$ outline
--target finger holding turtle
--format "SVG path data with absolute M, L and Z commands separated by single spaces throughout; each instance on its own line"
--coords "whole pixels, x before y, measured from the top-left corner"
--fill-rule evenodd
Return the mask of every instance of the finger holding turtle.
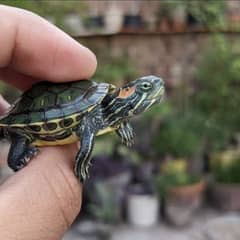
M 79 212 L 80 210 L 82 194 L 82 186 L 73 174 L 73 162 L 77 149 L 75 144 L 62 146 L 46 147 L 35 157 L 36 161 L 31 161 L 27 167 L 8 178 L 5 182 L 1 184 L 0 193 L 0 225 L 1 239 L 17 239 L 21 240 L 44 239 L 61 239 L 64 233 L 69 227 Z M 75 41 L 55 27 L 40 17 L 32 13 L 15 8 L 0 6 L 0 34 L 1 38 L 0 45 L 0 79 L 22 90 L 29 89 L 33 84 L 42 80 L 43 78 L 55 82 L 71 81 L 83 78 L 90 78 L 96 67 L 96 59 L 92 52 Z M 5 113 L 8 105 L 0 99 L 1 115 Z
M 0 19 L 1 46 L 0 63 L 0 79 L 3 80 L 7 83 L 15 86 L 20 89 L 25 90 L 29 88 L 32 84 L 44 79 L 55 82 L 63 82 L 81 79 L 87 79 L 92 76 L 95 71 L 97 63 L 95 55 L 87 48 L 80 44 L 55 26 L 44 19 L 28 11 L 20 9 L 0 5 L 1 18 Z

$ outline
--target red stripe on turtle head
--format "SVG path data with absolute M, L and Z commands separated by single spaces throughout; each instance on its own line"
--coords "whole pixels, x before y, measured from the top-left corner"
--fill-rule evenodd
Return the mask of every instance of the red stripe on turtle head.
M 130 96 L 135 93 L 136 87 L 135 85 L 134 85 L 130 87 L 120 88 L 120 89 L 119 93 L 117 97 L 120 98 L 124 99 L 129 97 Z

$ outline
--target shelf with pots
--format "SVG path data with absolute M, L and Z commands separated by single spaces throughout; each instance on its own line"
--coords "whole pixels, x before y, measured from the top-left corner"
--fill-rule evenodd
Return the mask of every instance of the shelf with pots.
M 213 35 L 217 33 L 226 34 L 237 34 L 237 36 L 240 32 L 239 30 L 225 29 L 221 29 L 211 30 L 204 28 L 201 27 L 197 28 L 188 28 L 183 31 L 171 31 L 173 30 L 165 31 L 159 31 L 153 30 L 155 31 L 142 30 L 134 31 L 136 30 L 120 31 L 113 33 L 103 31 L 96 33 L 91 32 L 86 32 L 82 34 L 72 36 L 77 39 L 85 38 L 108 37 L 129 36 L 150 36 L 148 37 L 154 36 L 158 36 L 179 35 L 186 36 L 184 35 L 201 34 L 209 34 Z

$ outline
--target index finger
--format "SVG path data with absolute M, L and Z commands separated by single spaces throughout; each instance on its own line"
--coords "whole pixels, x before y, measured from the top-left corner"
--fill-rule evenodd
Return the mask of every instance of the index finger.
M 29 77 L 29 79 L 43 79 L 53 81 L 67 81 L 88 78 L 93 74 L 96 68 L 96 57 L 90 50 L 80 44 L 56 27 L 39 16 L 24 10 L 1 5 L 0 8 L 0 34 L 1 38 L 0 69 L 0 76 L 2 71 L 4 76 L 13 76 L 20 81 L 22 75 L 24 80 Z

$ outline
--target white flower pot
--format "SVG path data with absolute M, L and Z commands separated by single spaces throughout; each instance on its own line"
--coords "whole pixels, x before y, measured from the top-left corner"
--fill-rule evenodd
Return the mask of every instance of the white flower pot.
M 142 195 L 132 194 L 134 195 L 129 195 L 127 203 L 128 213 L 128 219 L 130 223 L 131 224 L 135 226 L 144 227 L 149 227 L 157 224 L 158 220 L 159 206 L 159 202 L 158 198 L 154 195 Z
M 64 17 L 63 22 L 65 27 L 68 32 L 72 35 L 78 36 L 79 35 L 83 32 L 83 27 L 81 19 L 79 15 L 77 14 L 68 14 Z
M 110 5 L 109 9 L 106 12 L 105 18 L 106 30 L 108 33 L 112 33 L 119 32 L 122 26 L 123 18 L 123 13 L 121 9 L 113 4 L 114 5 Z

